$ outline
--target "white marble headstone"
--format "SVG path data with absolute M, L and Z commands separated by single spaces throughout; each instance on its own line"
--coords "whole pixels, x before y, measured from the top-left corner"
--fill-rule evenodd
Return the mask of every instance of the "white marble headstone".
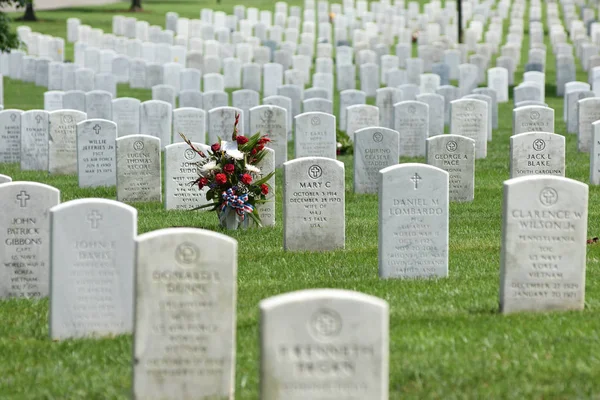
M 449 194 L 448 190 L 449 178 L 448 172 L 436 167 L 424 164 L 409 163 L 389 167 L 380 171 L 379 204 L 379 275 L 383 278 L 419 278 L 446 277 L 448 273 L 449 215 Z
M 173 228 L 151 232 L 137 237 L 136 280 L 133 381 L 133 394 L 136 399 L 157 398 L 216 398 L 233 400 L 235 385 L 237 264 L 237 241 L 227 236 L 206 230 L 187 228 Z
M 137 233 L 137 209 L 117 201 L 102 199 L 80 199 L 67 202 L 54 207 L 50 211 L 51 246 L 50 255 L 50 338 L 55 339 L 62 339 L 114 335 L 131 333 L 133 329 L 133 302 L 135 237 Z
M 0 232 L 0 298 L 14 297 L 21 298 L 39 298 L 48 296 L 49 292 L 50 236 L 50 226 L 49 209 L 60 203 L 60 193 L 58 189 L 47 185 L 35 182 L 13 182 L 0 184 L 0 202 L 4 205 L 0 209 L 0 223 L 3 228 Z
M 582 310 L 584 306 L 585 294 L 586 249 L 588 208 L 588 186 L 580 182 L 563 177 L 549 176 L 525 176 L 504 181 L 502 244 L 500 258 L 500 309 L 502 313 L 529 311 Z
M 152 136 L 144 135 L 131 135 L 118 138 L 116 141 L 117 178 L 116 182 L 117 186 L 116 196 L 118 201 L 127 202 L 138 202 L 161 201 L 162 197 L 161 182 L 161 150 L 160 139 Z

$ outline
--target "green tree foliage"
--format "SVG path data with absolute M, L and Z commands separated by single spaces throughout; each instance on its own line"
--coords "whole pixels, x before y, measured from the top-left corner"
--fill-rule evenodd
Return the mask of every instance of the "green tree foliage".
M 6 51 L 19 47 L 19 41 L 17 35 L 14 31 L 11 31 L 10 23 L 10 19 L 4 12 L 0 12 L 0 51 Z M 5 6 L 17 5 L 17 7 L 24 7 L 26 0 L 0 0 L 0 6 L 4 7 Z

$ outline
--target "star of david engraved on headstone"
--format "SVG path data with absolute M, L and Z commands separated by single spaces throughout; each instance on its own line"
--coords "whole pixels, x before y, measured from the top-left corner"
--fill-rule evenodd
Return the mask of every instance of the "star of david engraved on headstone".
M 417 190 L 418 188 L 419 181 L 423 179 L 416 173 L 415 174 L 415 175 L 410 178 L 411 180 L 414 184 L 414 190 Z
M 97 210 L 93 210 L 88 214 L 87 219 L 91 224 L 91 228 L 95 230 L 99 228 L 99 223 L 103 218 L 101 214 Z
M 27 204 L 27 202 L 30 198 L 30 196 L 26 191 L 22 190 L 16 197 L 17 201 L 18 199 L 20 203 L 20 207 L 24 208 Z

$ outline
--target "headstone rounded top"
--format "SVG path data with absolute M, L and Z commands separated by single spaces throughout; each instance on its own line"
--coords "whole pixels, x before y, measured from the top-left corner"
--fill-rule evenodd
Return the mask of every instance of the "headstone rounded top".
M 196 228 L 189 228 L 169 228 L 161 229 L 149 232 L 139 235 L 136 239 L 137 242 L 142 242 L 150 240 L 153 240 L 157 238 L 166 237 L 177 234 L 178 235 L 187 235 L 210 236 L 221 240 L 225 242 L 228 242 L 237 246 L 237 241 L 229 236 L 216 232 L 208 230 Z
M 444 170 L 434 166 L 426 164 L 418 163 L 402 163 L 404 164 L 399 164 L 387 167 L 381 170 L 380 169 L 380 174 L 385 174 L 397 170 L 406 170 L 410 168 L 414 169 L 415 168 L 430 171 L 434 173 L 441 173 L 444 175 L 448 175 L 448 172 Z
M 268 310 L 293 303 L 305 303 L 309 301 L 321 301 L 326 302 L 331 299 L 341 300 L 356 301 L 363 303 L 369 303 L 374 306 L 380 307 L 384 309 L 390 308 L 388 303 L 383 299 L 370 295 L 355 291 L 339 289 L 306 289 L 277 295 L 260 301 L 259 306 L 261 310 Z
M 332 162 L 336 163 L 339 167 L 344 167 L 344 163 L 338 160 L 333 159 L 325 157 L 301 157 L 293 160 L 288 161 L 284 163 L 284 166 L 291 166 L 297 164 L 315 162 Z
M 549 175 L 529 175 L 510 179 L 505 181 L 504 182 L 504 187 L 512 187 L 523 186 L 526 188 L 530 189 L 530 187 L 525 185 L 532 185 L 534 184 L 542 186 L 555 185 L 571 185 L 570 193 L 573 188 L 577 187 L 581 190 L 585 190 L 586 194 L 588 191 L 588 185 L 573 179 L 559 176 Z M 557 203 L 557 201 L 544 200 L 540 200 L 543 205 L 551 206 Z
M 18 186 L 21 187 L 25 186 L 41 188 L 56 192 L 56 193 L 60 194 L 60 190 L 55 187 L 42 183 L 30 181 L 12 181 L 0 184 L 0 190 L 8 189 L 12 187 Z
M 82 207 L 87 207 L 91 205 L 104 206 L 116 206 L 129 211 L 133 216 L 137 215 L 137 209 L 127 204 L 117 201 L 108 199 L 98 198 L 83 198 L 65 202 L 51 208 L 50 211 L 53 214 L 62 212 L 66 209 L 70 209 Z

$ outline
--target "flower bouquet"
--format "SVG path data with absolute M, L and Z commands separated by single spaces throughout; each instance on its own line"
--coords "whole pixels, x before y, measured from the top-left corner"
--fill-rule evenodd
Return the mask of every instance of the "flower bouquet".
M 240 115 L 236 113 L 232 141 L 225 141 L 220 139 L 210 147 L 206 154 L 195 146 L 181 132 L 180 135 L 193 151 L 200 155 L 201 159 L 196 165 L 198 169 L 198 178 L 190 184 L 196 185 L 200 191 L 207 186 L 206 199 L 211 203 L 195 208 L 195 210 L 207 208 L 218 213 L 221 226 L 230 229 L 236 229 L 240 225 L 246 229 L 251 218 L 258 226 L 262 226 L 256 206 L 266 202 L 266 197 L 271 189 L 267 183 L 274 173 L 262 177 L 260 169 L 256 165 L 266 156 L 265 145 L 271 141 L 267 136 L 257 133 L 250 137 L 238 135 L 238 127 Z

